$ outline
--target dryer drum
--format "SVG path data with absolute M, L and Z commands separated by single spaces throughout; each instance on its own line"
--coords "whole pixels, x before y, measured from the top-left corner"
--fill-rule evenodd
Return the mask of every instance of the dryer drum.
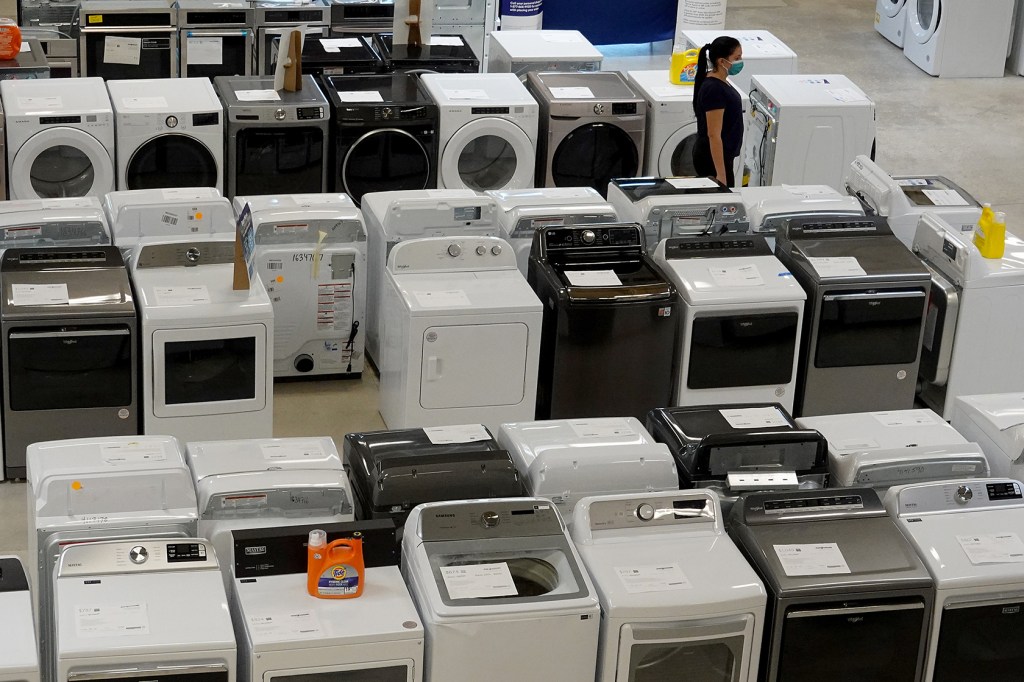
M 503 560 L 507 565 L 516 588 L 518 597 L 535 597 L 547 594 L 558 587 L 558 572 L 552 564 L 542 559 L 527 557 Z M 494 563 L 494 559 L 487 560 L 452 561 L 448 566 L 469 566 L 490 563 Z M 490 598 L 505 598 L 503 597 L 485 597 Z
M 48 148 L 39 154 L 31 164 L 30 177 L 32 187 L 41 197 L 52 198 L 71 196 L 85 196 L 93 186 L 95 173 L 92 163 L 88 156 L 79 149 L 68 145 L 57 145 Z
M 143 189 L 185 187 L 215 187 L 217 183 L 217 163 L 212 153 L 203 143 L 192 137 L 179 134 L 168 134 L 153 138 L 140 145 L 132 155 L 125 172 L 125 181 L 129 189 Z
M 639 154 L 633 139 L 620 127 L 604 123 L 590 123 L 577 128 L 568 134 L 557 147 L 552 157 L 551 173 L 555 186 L 591 186 L 604 195 L 611 178 L 636 176 L 639 171 Z

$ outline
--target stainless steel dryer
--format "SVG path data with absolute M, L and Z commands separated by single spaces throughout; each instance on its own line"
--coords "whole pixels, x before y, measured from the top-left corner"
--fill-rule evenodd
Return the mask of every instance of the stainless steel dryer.
M 225 75 L 251 75 L 253 70 L 254 33 L 252 4 L 246 0 L 178 0 L 176 4 L 179 31 L 179 72 L 182 77 L 213 77 Z

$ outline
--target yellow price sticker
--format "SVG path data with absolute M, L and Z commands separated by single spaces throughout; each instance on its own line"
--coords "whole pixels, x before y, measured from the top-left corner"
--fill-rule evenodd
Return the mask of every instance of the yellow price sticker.
M 103 21 L 103 15 L 88 15 L 87 23 L 91 24 L 102 23 Z

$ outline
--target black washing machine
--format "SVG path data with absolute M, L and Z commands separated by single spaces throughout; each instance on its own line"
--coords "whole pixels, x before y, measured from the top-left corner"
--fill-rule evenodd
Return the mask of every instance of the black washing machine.
M 375 34 L 375 43 L 389 71 L 423 73 L 477 73 L 480 69 L 479 59 L 463 36 L 457 34 L 449 35 L 431 35 L 431 44 L 415 47 L 401 44 L 395 46 L 392 33 Z
M 645 252 L 643 229 L 637 223 L 570 227 L 551 227 L 535 232 L 527 279 L 545 305 L 538 382 L 537 419 L 620 416 L 633 416 L 642 420 L 651 409 L 671 404 L 675 372 L 678 317 L 681 312 L 675 287 Z
M 364 193 L 373 192 L 436 189 L 438 108 L 420 86 L 418 76 L 403 73 L 374 76 L 326 76 L 321 79 L 332 105 L 334 148 L 332 160 L 333 191 L 347 193 L 358 205 Z
M 302 55 L 302 73 L 314 76 L 324 75 L 329 76 L 351 74 L 378 74 L 385 71 L 384 63 L 374 46 L 372 36 L 349 33 L 341 34 L 333 33 L 326 37 L 319 35 L 306 35 L 304 41 Z

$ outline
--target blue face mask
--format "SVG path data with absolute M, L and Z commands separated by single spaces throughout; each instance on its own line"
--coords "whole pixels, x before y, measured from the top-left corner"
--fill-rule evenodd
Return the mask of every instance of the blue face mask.
M 728 75 L 733 76 L 737 75 L 742 71 L 744 63 L 742 59 L 735 62 L 731 62 L 728 71 Z

